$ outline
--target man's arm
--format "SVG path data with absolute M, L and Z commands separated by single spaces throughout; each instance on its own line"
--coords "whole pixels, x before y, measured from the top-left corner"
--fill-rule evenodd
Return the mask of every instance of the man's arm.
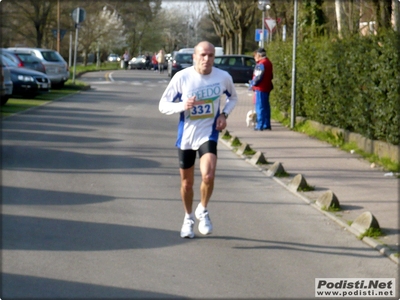
M 251 80 L 250 85 L 251 86 L 257 86 L 261 81 L 263 77 L 265 72 L 264 65 L 262 64 L 257 64 L 255 68 L 254 74 L 254 78 Z
M 227 89 L 225 92 L 226 98 L 226 102 L 224 107 L 222 111 L 223 112 L 229 115 L 233 110 L 237 103 L 238 99 L 237 93 L 233 82 L 232 79 L 231 79 Z

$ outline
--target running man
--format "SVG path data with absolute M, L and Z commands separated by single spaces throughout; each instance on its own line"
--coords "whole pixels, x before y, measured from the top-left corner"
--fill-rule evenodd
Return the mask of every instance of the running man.
M 179 113 L 180 117 L 176 144 L 179 159 L 181 183 L 180 191 L 185 213 L 184 219 L 180 234 L 181 238 L 194 238 L 194 232 L 195 216 L 199 221 L 198 230 L 203 235 L 211 234 L 213 229 L 207 207 L 213 191 L 217 159 L 217 145 L 219 132 L 227 127 L 227 118 L 237 103 L 237 95 L 232 78 L 226 71 L 213 67 L 215 52 L 215 47 L 207 41 L 202 41 L 195 47 L 193 57 L 194 65 L 178 72 L 171 80 L 161 98 L 159 105 L 160 112 L 167 115 Z M 193 203 L 193 193 L 195 161 L 197 151 L 200 159 L 200 169 L 202 180 L 200 187 L 200 201 L 194 213 L 192 209 Z M 220 111 L 221 101 L 224 94 L 226 98 L 225 106 Z

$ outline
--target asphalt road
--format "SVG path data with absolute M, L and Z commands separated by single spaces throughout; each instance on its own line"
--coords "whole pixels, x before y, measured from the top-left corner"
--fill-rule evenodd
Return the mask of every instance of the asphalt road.
M 174 146 L 178 116 L 164 116 L 158 112 L 158 101 L 168 82 L 167 75 L 150 71 L 133 70 L 85 74 L 81 79 L 90 83 L 92 89 L 6 119 L 2 123 L 2 299 L 21 298 L 37 299 L 78 298 L 102 299 L 185 298 L 237 298 L 288 299 L 314 298 L 316 278 L 396 278 L 398 284 L 398 266 L 342 229 L 323 215 L 220 144 L 217 177 L 213 196 L 208 209 L 215 228 L 212 235 L 203 238 L 197 231 L 194 240 L 180 239 L 179 232 L 183 218 L 183 210 L 179 194 L 179 176 L 176 150 Z M 196 205 L 199 199 L 198 186 L 201 178 L 196 174 Z

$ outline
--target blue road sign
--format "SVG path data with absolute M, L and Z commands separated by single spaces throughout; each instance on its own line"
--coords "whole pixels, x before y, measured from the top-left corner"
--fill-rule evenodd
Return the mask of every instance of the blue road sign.
M 257 42 L 261 41 L 262 33 L 262 29 L 256 29 L 255 32 L 255 41 Z M 268 35 L 268 30 L 264 29 L 264 41 L 267 41 Z

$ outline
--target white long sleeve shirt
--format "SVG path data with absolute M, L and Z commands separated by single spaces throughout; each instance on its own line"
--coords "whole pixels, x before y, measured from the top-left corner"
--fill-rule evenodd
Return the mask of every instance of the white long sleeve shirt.
M 221 98 L 225 95 L 225 104 L 222 111 L 229 115 L 234 108 L 238 99 L 234 84 L 232 78 L 226 71 L 213 67 L 211 73 L 207 75 L 201 75 L 192 66 L 177 72 L 168 85 L 161 98 L 159 105 L 160 112 L 168 115 L 176 113 L 180 113 L 176 146 L 183 150 L 191 149 L 196 150 L 204 143 L 210 140 L 217 142 L 219 133 L 216 129 L 216 120 L 220 114 Z M 184 102 L 194 95 L 196 96 L 196 105 L 190 110 L 184 110 Z

